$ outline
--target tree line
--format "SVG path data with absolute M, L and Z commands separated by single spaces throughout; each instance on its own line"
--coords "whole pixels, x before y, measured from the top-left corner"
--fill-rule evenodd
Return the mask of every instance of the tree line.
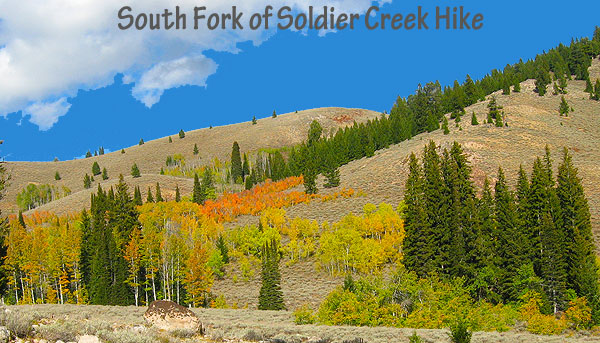
M 464 278 L 474 298 L 497 303 L 518 302 L 527 291 L 535 291 L 542 295 L 542 310 L 548 313 L 564 311 L 574 296 L 585 297 L 592 308 L 595 321 L 600 320 L 600 315 L 597 266 L 588 203 L 570 153 L 565 149 L 556 177 L 553 172 L 553 162 L 548 147 L 544 157 L 535 159 L 530 177 L 520 168 L 515 189 L 509 188 L 503 169 L 499 168 L 494 189 L 486 177 L 481 195 L 477 196 L 471 177 L 472 171 L 466 156 L 458 142 L 443 150 L 431 141 L 424 149 L 420 162 L 413 153 L 410 157 L 410 170 L 405 190 L 406 236 L 403 244 L 404 264 L 409 271 L 414 271 L 420 277 L 442 276 Z

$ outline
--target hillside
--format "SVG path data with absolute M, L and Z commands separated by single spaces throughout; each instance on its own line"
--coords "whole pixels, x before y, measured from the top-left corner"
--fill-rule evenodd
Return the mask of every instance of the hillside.
M 380 115 L 376 112 L 358 109 L 321 108 L 279 115 L 275 118 L 258 119 L 256 126 L 249 122 L 217 127 L 207 128 L 186 132 L 185 139 L 179 139 L 177 132 L 172 135 L 172 143 L 168 143 L 168 137 L 150 141 L 124 149 L 125 155 L 119 150 L 100 156 L 67 161 L 51 162 L 10 162 L 5 164 L 12 177 L 5 198 L 0 204 L 0 208 L 5 214 L 16 213 L 18 209 L 16 202 L 17 194 L 30 183 L 70 187 L 72 195 L 37 209 L 52 211 L 60 214 L 81 210 L 83 206 L 89 206 L 89 193 L 97 188 L 97 183 L 93 184 L 91 190 L 83 190 L 83 178 L 86 173 L 91 174 L 92 163 L 98 162 L 101 168 L 106 168 L 110 179 L 100 184 L 104 187 L 114 184 L 120 174 L 125 175 L 130 186 L 139 186 L 143 191 L 159 182 L 168 199 L 169 193 L 174 193 L 175 184 L 179 184 L 184 195 L 189 190 L 190 180 L 159 175 L 160 168 L 165 166 L 166 157 L 181 153 L 189 164 L 203 165 L 211 162 L 215 157 L 224 160 L 229 159 L 233 142 L 237 140 L 243 152 L 252 152 L 259 149 L 278 148 L 297 144 L 304 140 L 310 124 L 313 120 L 318 120 L 326 132 L 358 122 L 365 122 Z M 138 166 L 143 177 L 139 179 L 130 178 L 131 167 L 135 162 Z M 194 143 L 199 147 L 199 153 L 196 157 L 193 153 Z M 57 170 L 62 178 L 59 182 L 54 177 Z

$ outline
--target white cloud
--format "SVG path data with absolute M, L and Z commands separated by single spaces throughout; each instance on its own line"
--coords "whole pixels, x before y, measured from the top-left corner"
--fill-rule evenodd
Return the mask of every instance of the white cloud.
M 166 89 L 187 85 L 205 86 L 207 77 L 216 72 L 217 64 L 202 55 L 208 49 L 237 53 L 236 43 L 250 40 L 257 46 L 275 33 L 257 30 L 215 31 L 189 29 L 192 22 L 193 8 L 199 4 L 197 0 L 180 0 L 176 3 L 188 15 L 188 30 L 153 31 L 119 30 L 117 12 L 124 4 L 121 0 L 0 0 L 0 116 L 22 110 L 42 131 L 51 128 L 70 106 L 63 98 L 75 96 L 79 89 L 87 90 L 99 88 L 111 84 L 116 73 L 124 73 L 124 82 L 135 84 L 133 96 L 148 106 L 155 104 Z M 276 8 L 286 5 L 301 11 L 307 11 L 309 5 L 303 0 L 243 0 L 227 3 L 221 0 L 206 0 L 201 3 L 212 12 L 227 12 L 234 4 L 245 13 L 262 12 L 267 4 Z M 335 7 L 336 12 L 364 12 L 371 4 L 371 0 L 316 0 L 311 3 L 316 7 L 326 5 Z M 170 0 L 131 0 L 126 4 L 133 8 L 135 13 L 156 13 L 168 8 L 174 10 L 174 3 Z
M 160 100 L 164 90 L 186 85 L 205 86 L 207 77 L 215 73 L 217 69 L 217 64 L 212 60 L 203 56 L 195 56 L 193 57 L 183 57 L 176 60 L 159 63 L 144 73 L 134 87 L 132 93 L 134 97 L 144 103 L 147 107 L 151 107 Z
M 66 114 L 71 106 L 67 101 L 66 96 L 53 102 L 37 102 L 30 105 L 23 110 L 24 115 L 30 115 L 30 121 L 38 126 L 41 131 L 45 131 L 51 128 L 58 120 L 58 118 Z

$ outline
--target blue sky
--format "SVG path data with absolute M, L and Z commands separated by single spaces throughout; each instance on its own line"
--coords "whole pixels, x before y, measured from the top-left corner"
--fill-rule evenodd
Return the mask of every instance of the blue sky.
M 127 68 L 104 74 L 105 80 L 96 81 L 96 86 L 86 85 L 60 93 L 55 92 L 47 99 L 57 99 L 64 95 L 71 107 L 51 127 L 43 131 L 22 110 L 0 117 L 0 136 L 5 142 L 0 148 L 0 155 L 9 161 L 48 161 L 57 157 L 61 160 L 72 159 L 100 146 L 112 151 L 137 144 L 140 138 L 147 140 L 175 134 L 181 129 L 187 130 L 251 120 L 252 116 L 267 117 L 275 110 L 279 113 L 326 106 L 357 107 L 380 111 L 389 110 L 398 95 L 405 96 L 413 92 L 418 84 L 438 79 L 444 86 L 458 79 L 462 81 L 467 73 L 474 78 L 480 78 L 494 68 L 502 68 L 507 64 L 530 58 L 562 42 L 568 44 L 572 37 L 591 36 L 595 25 L 599 25 L 600 2 L 580 1 L 507 1 L 501 2 L 479 1 L 440 1 L 418 2 L 406 0 L 384 5 L 381 10 L 390 13 L 415 11 L 418 4 L 423 3 L 426 10 L 435 13 L 435 6 L 462 5 L 470 11 L 484 13 L 484 28 L 478 31 L 420 31 L 366 30 L 362 24 L 356 29 L 327 34 L 323 37 L 312 31 L 301 33 L 289 31 L 271 32 L 270 37 L 257 46 L 250 42 L 233 42 L 238 51 L 234 53 L 218 48 L 201 51 L 204 57 L 216 62 L 216 72 L 197 82 L 206 86 L 184 86 L 166 89 L 158 102 L 149 108 L 131 95 L 136 83 L 123 83 L 123 74 L 131 78 Z M 0 24 L 0 47 L 7 43 L 2 41 L 3 28 Z

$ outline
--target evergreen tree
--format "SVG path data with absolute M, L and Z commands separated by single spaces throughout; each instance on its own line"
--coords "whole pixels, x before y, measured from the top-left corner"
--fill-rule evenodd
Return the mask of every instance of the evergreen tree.
M 570 111 L 570 107 L 563 96 L 561 96 L 561 103 L 559 107 L 559 110 L 560 116 L 568 116 Z
M 193 153 L 194 155 L 198 155 L 199 154 L 199 150 L 196 143 L 195 145 L 194 143 Z
M 202 204 L 203 202 L 202 188 L 197 174 L 195 174 L 194 177 L 194 183 L 192 195 L 192 202 L 198 204 Z
M 137 178 L 141 177 L 141 174 L 139 169 L 136 163 L 134 163 L 131 169 L 131 173 L 132 177 Z
M 448 125 L 448 121 L 446 117 L 444 117 L 442 127 L 444 135 L 448 135 L 450 133 Z
M 222 235 L 219 235 L 218 240 L 217 238 L 216 246 L 219 251 L 222 258 L 223 263 L 225 264 L 229 263 L 229 261 L 228 248 L 224 239 Z
M 504 126 L 503 122 L 503 118 L 504 112 L 500 112 L 502 113 L 497 114 L 495 120 L 495 126 L 498 127 L 502 127 Z
M 600 312 L 598 280 L 598 273 L 591 224 L 591 217 L 588 204 L 577 170 L 572 163 L 572 159 L 566 147 L 563 152 L 563 159 L 558 169 L 557 184 L 557 194 L 560 205 L 561 213 L 558 226 L 564 230 L 564 242 L 566 242 L 566 267 L 568 278 L 568 287 L 576 291 L 579 296 L 585 296 L 593 310 L 594 323 L 600 321 Z
M 252 125 L 256 125 L 257 124 L 257 120 L 255 116 L 253 116 L 252 121 Z
M 121 151 L 121 154 L 125 154 L 125 150 L 123 148 Z
M 88 150 L 85 156 L 87 158 L 93 157 L 92 156 L 92 155 L 90 151 Z
M 566 78 L 565 79 L 564 75 L 560 75 L 559 79 L 558 80 L 558 93 L 561 94 L 567 94 L 567 86 L 568 86 Z
M 477 119 L 477 117 L 474 111 L 472 113 L 471 121 L 471 125 L 476 126 L 474 125 L 479 125 L 479 123 Z
M 556 225 L 553 220 L 550 213 L 544 212 L 542 218 L 540 232 L 541 258 L 540 262 L 541 268 L 541 277 L 543 281 L 544 290 L 552 308 L 554 313 L 565 309 L 567 276 L 566 265 L 564 258 L 564 237 L 561 231 Z
M 146 203 L 154 203 L 155 201 L 155 200 L 152 194 L 151 189 L 152 188 L 148 187 Z
M 205 200 L 210 199 L 214 199 L 216 196 L 216 191 L 213 178 L 212 171 L 210 167 L 206 167 L 204 170 L 202 180 L 201 189 L 202 187 L 202 192 L 201 203 L 204 203 Z
M 236 140 L 232 145 L 231 162 L 231 178 L 234 183 L 242 183 L 244 175 L 244 170 L 242 164 L 240 148 Z
M 175 200 L 176 202 L 180 202 L 181 201 L 181 197 L 180 190 L 178 186 L 179 185 L 176 185 L 175 194 Z
M 174 142 L 172 140 L 172 138 L 170 135 L 169 138 L 168 142 L 170 143 Z
M 244 187 L 246 190 L 250 190 L 253 187 L 254 183 L 254 179 L 253 174 L 249 174 L 251 175 L 246 176 L 245 180 Z
M 311 123 L 308 134 L 308 138 L 307 143 L 308 146 L 312 146 L 318 142 L 321 138 L 323 131 L 323 129 L 319 122 L 315 120 L 314 119 Z
M 185 133 L 182 128 L 179 132 L 179 134 L 178 134 L 180 139 L 181 139 L 185 138 Z
M 99 149 L 99 155 L 104 155 L 105 152 L 103 147 L 101 146 Z
M 590 98 L 592 96 L 594 92 L 594 88 L 589 77 L 586 80 L 586 87 L 584 91 L 585 92 L 590 94 Z
M 428 221 L 425 206 L 425 200 L 423 190 L 423 180 L 422 171 L 417 158 L 413 152 L 409 159 L 409 175 L 406 182 L 404 197 L 404 202 L 406 206 L 405 231 L 405 238 L 403 244 L 404 264 L 409 271 L 415 271 L 421 278 L 433 271 L 429 263 L 434 253 L 433 245 L 434 243 L 432 235 L 430 223 Z
M 156 195 L 155 199 L 158 204 L 158 202 L 162 202 L 165 200 L 162 197 L 160 186 L 158 182 L 156 184 Z
M 56 171 L 55 174 L 55 180 L 61 180 L 61 177 L 58 171 Z
M 135 206 L 141 206 L 143 205 L 141 192 L 139 186 L 136 186 L 134 190 L 134 197 L 133 202 Z
M 102 179 L 104 180 L 108 180 L 109 177 L 108 176 L 107 169 L 105 168 L 103 168 L 102 173 Z
M 497 123 L 497 118 L 501 116 L 501 111 L 500 111 L 503 107 L 499 105 L 498 105 L 497 101 L 495 97 L 491 97 L 490 101 L 487 107 L 488 107 L 489 111 L 488 112 L 487 123 L 489 124 L 494 123 L 495 120 Z
M 275 109 L 272 114 L 272 118 L 276 118 L 277 116 Z
M 262 249 L 262 253 L 261 288 L 259 292 L 259 301 L 258 310 L 284 310 L 285 307 L 283 299 L 283 295 L 280 284 L 279 259 L 279 253 L 276 241 L 273 240 L 269 243 L 265 244 Z
M 139 144 L 140 146 L 144 144 L 145 143 L 142 137 L 139 142 Z
M 536 87 L 534 91 L 538 93 L 539 96 L 544 96 L 546 93 L 548 84 L 550 84 L 551 80 L 548 71 L 543 68 L 538 69 L 538 74 L 535 81 L 535 85 Z
M 89 175 L 87 174 L 85 174 L 83 182 L 84 186 L 84 189 L 88 189 L 92 187 L 91 186 L 92 181 Z
M 22 211 L 19 211 L 18 217 L 18 221 L 19 225 L 23 228 L 27 228 Z

